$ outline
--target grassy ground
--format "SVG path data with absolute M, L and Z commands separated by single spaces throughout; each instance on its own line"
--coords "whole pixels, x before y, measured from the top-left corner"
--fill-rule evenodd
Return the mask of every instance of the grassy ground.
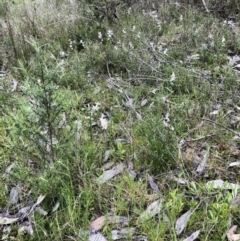
M 181 1 L 124 1 L 79 1 L 39 1 L 1 1 L 0 6 L 0 137 L 0 208 L 1 240 L 89 240 L 82 232 L 89 229 L 89 224 L 98 217 L 122 216 L 131 220 L 124 226 L 130 229 L 122 240 L 225 240 L 229 229 L 234 225 L 239 225 L 238 187 L 233 187 L 240 182 L 239 176 L 240 136 L 239 132 L 240 104 L 239 68 L 237 58 L 240 48 L 239 2 L 208 1 L 204 8 L 202 1 L 188 3 Z M 36 202 L 40 195 L 45 195 L 40 205 L 47 213 L 33 211 L 7 225 L 2 222 L 4 216 L 11 220 L 20 209 Z M 108 241 L 113 239 L 111 231 L 123 229 L 124 224 L 109 221 L 94 230 L 104 235 Z M 120 164 L 123 168 L 120 174 L 103 183 L 107 170 Z M 151 217 L 141 218 L 148 206 L 158 200 Z M 222 179 L 225 183 L 220 189 L 206 183 Z M 185 239 L 198 230 L 198 238 Z

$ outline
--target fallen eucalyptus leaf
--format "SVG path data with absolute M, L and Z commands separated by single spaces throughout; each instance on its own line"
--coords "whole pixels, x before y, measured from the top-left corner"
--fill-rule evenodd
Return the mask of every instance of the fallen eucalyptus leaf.
M 127 170 L 130 178 L 135 179 L 137 175 L 137 174 L 134 170 L 133 164 L 131 161 L 129 163 L 128 161 L 128 165 Z
M 116 224 L 127 225 L 129 223 L 130 219 L 130 218 L 123 216 L 116 216 L 112 215 L 111 217 L 111 215 L 107 217 L 107 222 L 112 224 Z
M 235 161 L 237 162 L 233 162 L 228 165 L 228 168 L 231 167 L 237 166 L 235 167 L 240 167 L 240 161 Z
M 84 238 L 85 241 L 85 238 L 89 237 L 91 235 L 91 231 L 90 230 L 86 230 L 80 229 L 78 233 L 78 236 L 81 237 L 82 240 Z
M 90 234 L 88 241 L 107 241 L 107 240 L 101 233 L 98 233 L 94 234 Z
M 147 101 L 147 99 L 143 99 L 141 102 L 141 105 L 142 107 L 146 105 Z
M 239 189 L 240 187 L 240 185 L 232 183 L 226 182 L 225 180 L 225 182 L 222 180 L 215 180 L 211 181 L 208 181 L 206 184 L 207 187 L 217 188 L 226 189 Z
M 198 236 L 200 232 L 200 230 L 197 230 L 197 231 L 191 234 L 190 236 L 183 240 L 184 241 L 194 241 Z
M 17 89 L 18 81 L 14 79 L 11 81 L 13 82 L 13 86 L 12 87 L 11 92 L 13 92 Z
M 201 175 L 203 172 L 205 168 L 209 155 L 210 148 L 209 146 L 205 153 L 201 162 L 198 166 L 196 172 L 199 174 L 197 175 Z
M 33 230 L 32 223 L 28 220 L 26 221 L 25 221 L 21 223 L 19 228 L 18 231 L 21 232 L 26 232 L 30 235 L 32 236 L 33 234 Z
M 127 96 L 127 100 L 124 102 L 122 103 L 126 106 L 129 107 L 133 107 L 133 105 L 134 99 Z
M 138 120 L 142 120 L 142 115 L 136 111 L 135 110 L 136 117 Z
M 175 181 L 180 184 L 185 185 L 189 182 L 183 178 L 179 178 L 174 176 L 171 176 L 171 179 Z
M 60 204 L 60 202 L 58 200 L 57 202 L 54 206 L 52 210 L 52 214 L 53 213 L 59 208 Z
M 148 182 L 150 186 L 156 193 L 161 194 L 161 193 L 157 185 L 154 181 L 151 175 L 148 174 L 147 177 Z
M 211 112 L 210 111 L 209 116 L 211 116 L 212 117 L 218 115 L 219 111 L 220 110 L 215 110 Z
M 126 164 L 121 163 L 117 165 L 111 169 L 104 172 L 101 176 L 97 178 L 97 182 L 100 184 L 102 184 L 106 182 L 123 171 L 126 166 L 124 165 Z
M 101 168 L 101 169 L 106 170 L 107 170 L 112 167 L 115 163 L 114 161 L 110 161 L 112 162 L 108 162 L 104 164 Z
M 162 201 L 160 200 L 158 200 L 154 202 L 149 205 L 146 210 L 142 213 L 138 219 L 139 222 L 143 222 L 151 218 L 157 214 L 160 213 L 162 204 Z
M 134 238 L 134 241 L 146 241 L 149 239 L 145 236 L 136 236 L 138 237 Z
M 132 237 L 136 229 L 134 228 L 123 228 L 125 229 L 117 230 L 112 230 L 112 240 L 125 239 L 130 236 L 131 237 Z
M 100 125 L 103 130 L 106 130 L 108 127 L 108 122 L 106 118 L 104 117 L 107 117 L 103 114 L 102 114 L 99 120 L 100 120 Z
M 236 208 L 240 207 L 240 195 L 238 195 L 232 199 L 230 204 L 230 208 Z
M 229 61 L 229 65 L 233 66 L 234 65 L 240 61 L 240 56 L 238 55 L 236 55 L 232 57 L 228 57 Z
M 200 59 L 200 55 L 198 54 L 194 54 L 190 56 L 188 56 L 186 57 L 186 61 L 189 61 L 196 60 Z
M 128 144 L 129 142 L 125 139 L 119 138 L 115 140 L 114 141 L 115 144 L 121 143 L 124 144 Z
M 94 89 L 93 93 L 94 95 L 98 94 L 101 90 L 102 89 L 98 86 Z
M 62 128 L 64 125 L 65 123 L 66 125 L 66 114 L 64 111 L 61 116 L 62 116 L 62 118 L 59 123 L 58 126 L 58 128 Z
M 191 210 L 189 210 L 178 218 L 175 225 L 175 228 L 177 235 L 181 234 L 185 227 L 192 213 L 191 214 Z
M 14 187 L 13 187 L 10 192 L 9 203 L 11 205 L 16 204 L 18 201 L 19 192 L 20 190 L 18 186 Z
M 105 216 L 102 216 L 98 218 L 93 221 L 89 224 L 89 228 L 92 230 L 97 231 L 101 229 L 104 225 L 106 220 Z
M 45 216 L 49 213 L 43 209 L 42 208 L 37 206 L 35 209 L 35 211 L 36 211 L 42 215 Z
M 17 217 L 18 218 L 6 217 L 1 217 L 1 213 L 0 215 L 0 225 L 4 225 L 11 224 L 17 221 L 18 221 L 19 218 Z
M 105 162 L 109 159 L 110 155 L 110 150 L 106 150 L 106 151 L 104 155 L 104 162 Z
M 156 94 L 156 91 L 160 90 L 158 89 L 152 89 L 154 90 L 150 91 L 151 93 Z
M 229 230 L 227 234 L 228 241 L 235 241 L 240 240 L 240 234 L 235 234 L 235 233 L 237 229 L 237 225 L 233 225 L 235 226 L 232 226 Z
M 11 170 L 15 165 L 15 163 L 12 163 L 11 165 L 6 168 L 4 175 L 9 174 Z
M 175 72 L 174 74 L 174 71 L 170 77 L 170 82 L 171 82 L 175 81 L 176 77 Z

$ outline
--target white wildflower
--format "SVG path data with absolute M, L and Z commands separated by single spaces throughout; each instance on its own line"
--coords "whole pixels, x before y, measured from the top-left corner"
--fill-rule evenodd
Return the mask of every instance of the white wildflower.
M 134 32 L 136 28 L 135 24 L 132 28 L 133 33 Z
M 226 38 L 222 37 L 222 46 L 225 46 L 225 39 Z
M 131 43 L 133 42 L 129 42 L 129 48 L 132 49 L 134 48 L 133 44 Z
M 100 126 L 101 124 L 102 129 L 106 130 L 108 126 L 108 122 L 107 119 L 106 119 L 104 114 L 102 114 L 100 120 L 99 118 L 100 122 Z
M 136 38 L 140 39 L 141 37 L 141 33 L 139 31 L 136 36 Z
M 102 39 L 102 33 L 100 32 L 98 32 L 98 37 L 101 41 Z
M 107 32 L 107 37 L 109 41 L 111 39 L 113 35 L 113 31 L 109 29 Z
M 64 58 L 68 56 L 68 54 L 66 52 L 62 51 L 59 52 L 60 58 Z
M 125 28 L 123 28 L 122 33 L 126 34 L 126 32 Z
M 91 112 L 92 113 L 93 113 L 99 110 L 100 109 L 100 105 L 102 105 L 98 102 L 96 102 L 96 104 L 92 107 Z
M 85 46 L 85 44 L 83 40 L 80 40 L 79 42 L 84 48 Z

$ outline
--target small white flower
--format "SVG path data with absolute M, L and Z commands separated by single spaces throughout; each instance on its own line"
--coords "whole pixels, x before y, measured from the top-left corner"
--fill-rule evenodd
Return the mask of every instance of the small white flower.
M 68 56 L 68 54 L 66 52 L 62 51 L 60 51 L 59 56 L 60 54 L 60 58 L 64 58 Z
M 222 37 L 222 46 L 226 45 L 225 44 L 225 39 L 226 38 Z
M 132 8 L 130 6 L 128 9 L 128 14 L 130 14 L 132 10 Z
M 92 113 L 93 113 L 99 110 L 100 109 L 100 105 L 102 105 L 98 102 L 92 107 L 91 112 Z
M 107 35 L 109 41 L 113 35 L 113 31 L 109 29 L 107 32 Z
M 132 28 L 133 33 L 134 32 L 136 28 L 135 24 Z
M 141 33 L 139 31 L 136 36 L 136 38 L 140 39 L 141 37 Z
M 101 41 L 102 39 L 102 33 L 100 32 L 98 32 L 98 37 Z
M 126 34 L 126 32 L 125 28 L 123 28 L 122 33 Z
M 84 48 L 85 46 L 85 44 L 83 40 L 80 40 L 79 42 Z
M 171 82 L 175 81 L 176 77 L 175 73 L 173 72 L 170 78 L 170 82 Z
M 129 42 L 129 48 L 132 49 L 134 48 L 133 44 L 131 43 L 133 42 Z
M 106 130 L 108 126 L 108 122 L 107 119 L 106 119 L 104 114 L 102 114 L 100 120 L 99 118 L 100 122 L 100 126 L 101 126 L 103 130 Z

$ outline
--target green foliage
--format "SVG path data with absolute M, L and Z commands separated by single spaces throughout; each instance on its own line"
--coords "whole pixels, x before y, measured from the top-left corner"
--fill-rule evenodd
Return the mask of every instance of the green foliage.
M 144 150 L 142 154 L 146 164 L 155 175 L 161 172 L 169 170 L 177 165 L 176 158 L 177 142 L 173 131 L 168 127 L 163 124 L 163 120 L 161 120 L 161 116 L 154 116 L 156 117 L 145 121 L 138 125 L 138 129 L 136 135 L 141 137 L 144 141 Z
M 100 1 L 90 0 L 68 1 L 37 1 L 20 0 L 13 3 L 4 1 L 0 3 L 0 83 L 0 154 L 1 158 L 0 179 L 0 204 L 4 211 L 9 208 L 9 197 L 12 186 L 20 186 L 19 201 L 21 205 L 37 199 L 41 195 L 47 195 L 40 206 L 49 213 L 46 217 L 34 212 L 34 236 L 18 233 L 18 225 L 13 224 L 11 233 L 6 234 L 10 240 L 76 240 L 88 238 L 78 236 L 79 229 L 88 229 L 89 222 L 102 215 L 111 214 L 131 217 L 130 226 L 137 227 L 137 234 L 146 235 L 149 240 L 183 240 L 196 230 L 201 230 L 199 240 L 224 240 L 230 214 L 234 224 L 239 222 L 237 209 L 230 209 L 229 205 L 236 193 L 225 190 L 206 189 L 205 183 L 213 178 L 239 182 L 238 171 L 228 167 L 229 163 L 237 161 L 239 140 L 233 139 L 233 134 L 239 130 L 238 114 L 239 106 L 238 73 L 235 66 L 229 66 L 229 58 L 237 54 L 240 45 L 238 24 L 230 26 L 215 16 L 234 14 L 229 5 L 239 8 L 238 1 L 208 1 L 207 6 L 211 11 L 207 14 L 201 1 L 146 1 Z M 126 164 L 124 171 L 106 183 L 98 185 L 96 180 L 103 172 L 102 164 L 113 165 L 120 163 Z M 153 202 L 161 198 L 162 205 L 160 213 L 143 223 L 138 222 L 139 215 Z M 175 226 L 176 220 L 189 209 L 193 213 L 181 235 L 176 235 Z M 200 176 L 192 162 L 198 165 L 202 160 L 206 144 L 211 147 L 206 167 Z M 114 225 L 106 224 L 100 232 L 109 237 L 112 229 L 120 228 L 120 224 Z M 160 194 L 149 187 L 148 172 L 152 173 Z M 101 124 L 101 116 L 109 123 L 106 130 Z M 10 206 L 12 214 L 19 209 Z M 57 210 L 52 211 L 56 203 L 60 204 Z M 11 171 L 5 171 L 13 164 Z M 129 235 L 128 240 L 135 238 Z

